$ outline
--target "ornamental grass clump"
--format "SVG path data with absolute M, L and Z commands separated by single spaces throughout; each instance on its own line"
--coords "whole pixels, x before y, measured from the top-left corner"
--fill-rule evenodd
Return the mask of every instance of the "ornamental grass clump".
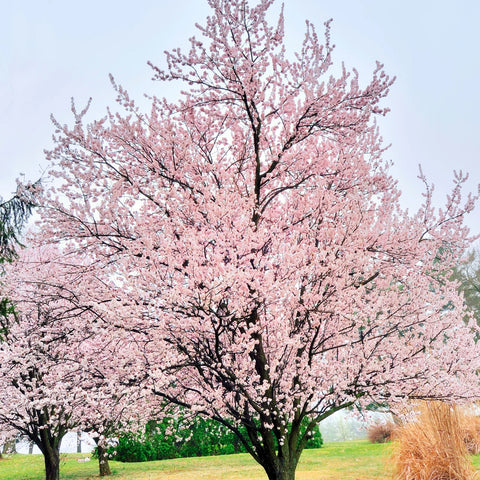
M 468 453 L 473 455 L 480 453 L 480 417 L 474 414 L 472 409 L 461 410 L 459 418 L 461 429 L 463 433 L 463 439 L 468 451 Z
M 396 430 L 395 438 L 397 442 L 393 455 L 396 468 L 394 480 L 471 480 L 479 478 L 470 461 L 461 425 L 461 415 L 456 407 L 443 402 L 425 402 L 419 406 L 419 415 L 415 421 L 407 423 Z

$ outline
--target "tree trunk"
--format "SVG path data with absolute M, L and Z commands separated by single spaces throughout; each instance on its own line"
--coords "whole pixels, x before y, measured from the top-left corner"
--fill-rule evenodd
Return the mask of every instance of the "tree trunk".
M 43 452 L 45 466 L 46 480 L 59 480 L 59 475 L 60 459 L 59 450 L 57 449 L 51 448 Z
M 81 432 L 77 432 L 77 453 L 81 453 L 82 451 L 82 447 Z
M 46 480 L 59 480 L 60 456 L 60 448 L 62 439 L 65 433 L 62 428 L 56 435 L 53 435 L 49 428 L 44 428 L 40 430 L 40 436 L 32 439 L 43 453 L 45 468 Z
M 29 443 L 29 448 L 28 452 L 29 454 L 33 454 L 34 442 L 30 440 Z
M 285 466 L 284 468 L 280 468 L 269 471 L 266 468 L 265 470 L 267 474 L 269 480 L 295 480 L 295 467 L 289 467 Z
M 13 439 L 5 442 L 2 453 L 3 455 L 7 455 L 11 454 L 16 453 L 16 443 L 15 439 Z
M 262 465 L 266 472 L 269 480 L 295 480 L 295 473 L 298 460 L 293 459 L 290 461 L 284 458 L 272 458 L 270 462 L 266 462 Z
M 97 451 L 99 463 L 99 472 L 100 476 L 107 476 L 111 475 L 111 472 L 108 460 L 108 456 L 106 448 L 102 445 L 97 443 Z

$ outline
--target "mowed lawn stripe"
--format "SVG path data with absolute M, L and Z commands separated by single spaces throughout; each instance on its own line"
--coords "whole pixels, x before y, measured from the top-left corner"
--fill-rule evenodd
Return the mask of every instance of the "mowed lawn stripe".
M 296 480 L 379 480 L 390 480 L 392 476 L 392 466 L 389 460 L 391 448 L 388 444 L 373 444 L 363 441 L 338 442 L 325 444 L 323 448 L 304 451 L 297 469 Z M 111 480 L 267 480 L 266 475 L 261 467 L 256 464 L 248 454 L 188 458 L 138 463 L 124 463 L 111 461 L 112 473 Z M 39 455 L 17 455 L 0 461 L 0 480 L 44 480 L 43 457 Z M 89 480 L 98 479 L 98 465 L 95 459 L 89 462 L 79 463 L 76 459 L 85 458 L 86 454 L 63 454 L 61 463 L 60 478 L 64 480 Z M 480 470 L 480 455 L 472 457 L 473 464 Z

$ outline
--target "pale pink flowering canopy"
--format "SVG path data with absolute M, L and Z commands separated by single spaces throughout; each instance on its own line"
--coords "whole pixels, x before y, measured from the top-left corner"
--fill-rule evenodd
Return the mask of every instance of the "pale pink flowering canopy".
M 381 103 L 392 83 L 379 63 L 370 82 L 363 87 L 355 71 L 331 75 L 332 49 L 327 21 L 324 46 L 320 42 L 313 26 L 309 23 L 301 51 L 293 57 L 286 54 L 282 14 L 273 28 L 265 19 L 273 0 L 263 0 L 253 8 L 245 1 L 208 0 L 213 12 L 201 30 L 201 40 L 192 37 L 190 52 L 168 51 L 166 70 L 153 66 L 156 81 L 183 80 L 186 91 L 176 104 L 154 97 L 150 113 L 142 113 L 124 90 L 114 83 L 124 114 L 108 113 L 106 118 L 86 125 L 74 107 L 75 125 L 71 128 L 56 123 L 56 148 L 48 154 L 60 186 L 45 194 L 43 227 L 45 241 L 56 240 L 88 254 L 100 267 L 99 274 L 112 293 L 117 325 L 143 333 L 145 365 L 155 383 L 156 394 L 222 421 L 244 438 L 254 456 L 270 474 L 277 460 L 291 457 L 305 446 L 297 428 L 302 424 L 308 433 L 317 422 L 344 406 L 424 397 L 465 399 L 478 396 L 478 348 L 474 338 L 477 323 L 467 315 L 449 272 L 470 241 L 462 216 L 473 208 L 476 197 L 461 197 L 462 175 L 458 175 L 444 209 L 434 209 L 429 188 L 419 212 L 411 216 L 399 207 L 396 183 L 389 175 L 384 151 L 373 117 L 387 112 Z

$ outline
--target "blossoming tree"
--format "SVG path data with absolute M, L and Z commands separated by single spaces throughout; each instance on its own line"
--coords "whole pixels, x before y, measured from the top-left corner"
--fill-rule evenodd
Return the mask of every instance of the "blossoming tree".
M 444 209 L 434 209 L 428 186 L 421 209 L 413 216 L 399 208 L 399 192 L 382 156 L 384 151 L 373 117 L 387 112 L 380 104 L 393 82 L 378 64 L 369 83 L 362 87 L 356 71 L 331 74 L 332 56 L 328 22 L 323 46 L 309 22 L 303 44 L 296 56 L 288 58 L 284 44 L 283 11 L 274 27 L 265 18 L 274 0 L 261 0 L 254 8 L 245 0 L 208 0 L 213 13 L 199 29 L 203 39 L 192 38 L 188 54 L 176 49 L 166 55 L 166 70 L 153 66 L 156 81 L 183 81 L 186 89 L 176 103 L 152 97 L 150 113 L 142 113 L 125 90 L 112 81 L 125 114 L 109 112 L 105 118 L 88 124 L 74 106 L 75 123 L 72 128 L 56 123 L 56 148 L 49 153 L 58 185 L 45 196 L 43 230 L 48 238 L 70 243 L 95 258 L 106 281 L 121 289 L 115 295 L 117 322 L 144 335 L 143 359 L 159 396 L 218 420 L 237 435 L 271 480 L 293 479 L 299 457 L 314 426 L 339 409 L 361 403 L 397 401 L 407 397 L 465 398 L 479 394 L 475 375 L 480 357 L 473 338 L 474 323 L 463 323 L 464 306 L 447 273 L 469 240 L 462 216 L 472 209 L 476 197 L 460 195 L 464 176 L 458 175 Z
M 66 311 L 64 303 L 57 298 L 55 302 L 49 301 L 43 291 L 40 297 L 35 291 L 41 291 L 52 277 L 52 269 L 43 264 L 43 256 L 37 252 L 33 256 L 21 251 L 21 259 L 7 266 L 2 290 L 15 307 L 2 320 L 2 338 L 0 344 L 0 428 L 2 432 L 19 433 L 26 436 L 40 448 L 45 460 L 46 479 L 50 480 L 59 479 L 59 451 L 61 440 L 68 430 L 75 427 L 79 422 L 74 413 L 75 406 L 81 398 L 81 391 L 73 387 L 78 378 L 76 365 L 72 370 L 72 365 L 63 361 L 62 351 L 68 341 L 69 333 L 63 321 Z M 43 270 L 39 276 L 38 269 Z M 75 380 L 72 385 L 72 375 Z
M 5 436 L 21 433 L 38 446 L 44 456 L 46 480 L 57 480 L 59 476 L 59 452 L 62 439 L 69 430 L 80 428 L 91 432 L 99 446 L 99 463 L 101 476 L 110 473 L 104 447 L 106 436 L 125 428 L 134 428 L 147 414 L 146 396 L 140 378 L 131 381 L 131 370 L 139 354 L 133 348 L 130 335 L 123 329 L 105 331 L 102 309 L 101 285 L 75 260 L 58 249 L 46 247 L 22 249 L 17 260 L 6 267 L 2 292 L 6 294 L 15 307 L 1 319 L 2 333 L 0 345 L 0 431 Z M 96 302 L 87 294 L 92 288 L 95 292 Z

